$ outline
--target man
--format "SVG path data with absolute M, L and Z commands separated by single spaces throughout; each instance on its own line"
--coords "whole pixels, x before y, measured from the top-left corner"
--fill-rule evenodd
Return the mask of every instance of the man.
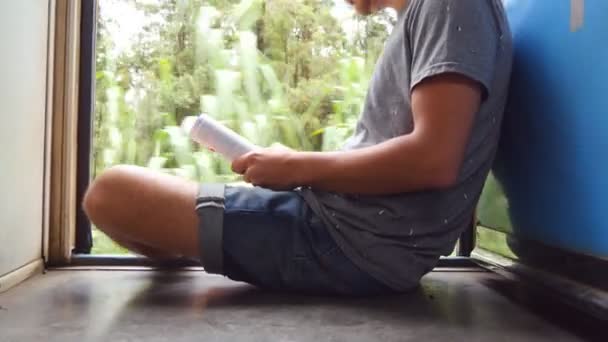
M 356 131 L 340 152 L 298 152 L 286 149 L 264 149 L 246 154 L 233 162 L 232 169 L 256 187 L 226 187 L 216 184 L 199 184 L 140 168 L 124 166 L 109 169 L 92 184 L 84 201 L 84 207 L 91 220 L 111 237 L 133 251 L 153 257 L 185 257 L 199 259 L 208 272 L 218 273 L 268 289 L 328 294 L 367 295 L 406 291 L 416 286 L 422 276 L 432 269 L 440 256 L 450 253 L 462 231 L 471 223 L 474 209 L 495 154 L 506 97 L 512 57 L 511 36 L 500 0 L 349 0 L 361 14 L 367 14 L 386 7 L 395 8 L 399 14 L 398 21 L 377 64 Z

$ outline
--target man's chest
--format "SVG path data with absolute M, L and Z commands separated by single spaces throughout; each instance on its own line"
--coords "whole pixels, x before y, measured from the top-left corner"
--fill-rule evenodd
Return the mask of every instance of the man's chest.
M 388 138 L 409 133 L 413 128 L 410 95 L 411 65 L 411 56 L 408 39 L 403 32 L 393 32 L 385 44 L 384 49 L 376 64 L 370 83 L 363 114 L 363 119 L 367 126 L 372 128 L 382 135 Z M 394 30 L 401 30 L 399 26 Z

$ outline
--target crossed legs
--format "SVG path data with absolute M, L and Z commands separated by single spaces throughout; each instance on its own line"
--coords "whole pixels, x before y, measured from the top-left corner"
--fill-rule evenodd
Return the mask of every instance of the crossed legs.
M 194 182 L 135 166 L 115 166 L 106 171 L 91 184 L 84 198 L 83 207 L 89 218 L 97 227 L 122 246 L 136 253 L 155 258 L 189 257 L 198 260 L 200 255 L 198 237 L 198 218 L 195 212 L 195 200 L 199 185 Z

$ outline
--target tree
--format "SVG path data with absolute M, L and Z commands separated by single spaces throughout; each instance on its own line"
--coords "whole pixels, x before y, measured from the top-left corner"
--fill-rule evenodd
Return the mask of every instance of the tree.
M 159 0 L 153 2 L 137 0 L 100 0 L 101 6 L 111 6 L 118 1 L 125 2 L 144 15 L 146 19 L 130 47 L 115 54 L 109 27 L 116 24 L 116 19 L 101 16 L 98 25 L 95 160 L 98 169 L 117 163 L 149 164 L 174 173 L 189 169 L 186 175 L 192 178 L 212 177 L 230 173 L 228 165 L 222 160 L 193 146 L 176 126 L 186 117 L 204 111 L 210 112 L 233 128 L 263 146 L 277 141 L 297 149 L 317 149 L 334 147 L 351 130 L 363 99 L 369 74 L 393 20 L 388 14 L 367 18 L 356 18 L 359 28 L 352 41 L 348 40 L 342 25 L 330 13 L 333 0 Z M 201 169 L 209 168 L 213 175 Z
M 329 150 L 337 148 L 352 131 L 361 108 L 370 74 L 394 19 L 385 12 L 373 17 L 355 17 L 354 32 L 344 32 L 344 24 L 330 15 L 333 0 L 97 0 L 101 8 L 97 29 L 95 118 L 94 123 L 94 176 L 110 165 L 122 163 L 141 165 L 196 180 L 228 182 L 237 179 L 224 159 L 192 143 L 179 124 L 190 116 L 206 110 L 260 146 L 280 142 L 296 149 Z M 118 5 L 133 9 L 144 16 L 140 31 L 132 40 L 127 49 L 118 49 L 115 43 L 121 32 L 117 27 L 120 18 L 112 18 L 103 10 Z M 96 252 L 125 252 L 111 247 L 98 232 L 94 232 Z

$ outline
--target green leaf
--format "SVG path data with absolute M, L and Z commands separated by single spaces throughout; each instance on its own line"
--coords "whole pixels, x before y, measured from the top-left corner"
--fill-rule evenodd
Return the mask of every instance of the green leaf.
M 311 136 L 317 136 L 323 134 L 325 132 L 325 128 L 320 128 L 316 130 L 311 133 Z

